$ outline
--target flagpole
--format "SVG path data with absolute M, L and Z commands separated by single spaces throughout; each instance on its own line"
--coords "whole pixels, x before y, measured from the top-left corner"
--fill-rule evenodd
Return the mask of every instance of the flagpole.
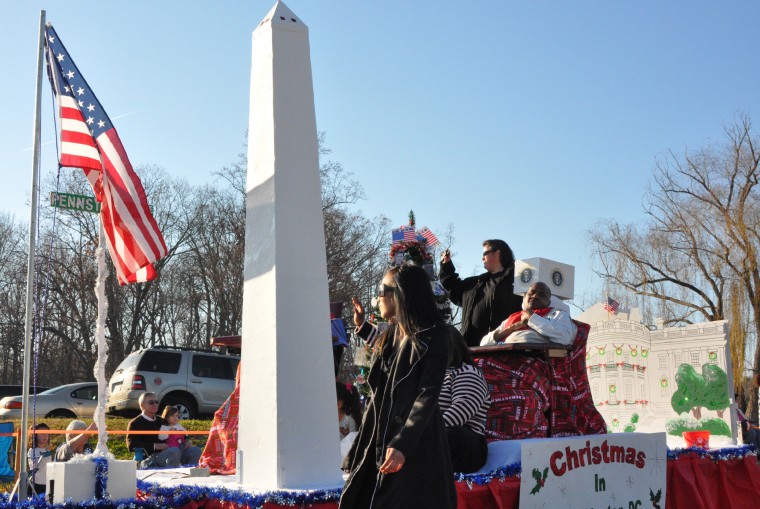
M 43 74 L 43 59 L 45 43 L 45 25 L 46 11 L 41 10 L 38 43 L 38 59 L 34 116 L 31 204 L 28 259 L 26 307 L 22 391 L 22 411 L 20 429 L 20 446 L 18 450 L 22 457 L 20 462 L 18 499 L 27 499 L 28 473 L 28 465 L 26 459 L 29 411 L 29 378 L 31 362 L 31 353 L 32 333 L 34 326 L 34 287 L 38 194 L 41 127 L 41 94 Z
M 607 312 L 608 316 L 608 320 L 610 320 L 611 316 L 609 306 L 610 301 L 608 292 L 606 292 L 605 309 Z
M 107 352 L 105 340 L 105 325 L 108 306 L 108 302 L 105 293 L 105 281 L 108 275 L 106 263 L 105 248 L 106 237 L 102 213 L 98 215 L 99 229 L 99 237 L 98 246 L 96 251 L 98 271 L 96 286 L 97 306 L 96 340 L 97 344 L 97 359 L 94 371 L 98 385 L 98 402 L 94 416 L 98 431 L 98 443 L 96 449 L 97 454 L 108 455 L 105 415 L 105 406 L 108 395 L 108 387 L 105 380 L 105 370 L 107 358 Z

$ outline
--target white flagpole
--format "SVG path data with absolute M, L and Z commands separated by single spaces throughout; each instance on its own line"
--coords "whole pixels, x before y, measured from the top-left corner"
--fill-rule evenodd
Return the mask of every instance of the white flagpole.
M 95 288 L 97 299 L 98 310 L 96 327 L 97 357 L 94 372 L 98 385 L 98 402 L 94 417 L 98 430 L 98 442 L 95 453 L 102 455 L 108 455 L 107 438 L 105 416 L 105 406 L 108 395 L 108 389 L 105 378 L 105 369 L 107 358 L 105 338 L 105 325 L 107 314 L 108 304 L 105 292 L 105 281 L 108 275 L 107 271 L 105 249 L 105 231 L 101 213 L 99 217 L 99 238 L 98 247 L 96 251 L 98 271 L 97 280 Z
M 27 280 L 26 313 L 25 321 L 24 358 L 22 388 L 22 412 L 20 428 L 20 445 L 19 449 L 20 459 L 18 500 L 27 499 L 28 473 L 28 465 L 26 459 L 29 411 L 29 380 L 31 361 L 31 353 L 32 334 L 34 326 L 34 285 L 37 219 L 39 176 L 40 143 L 41 129 L 41 94 L 43 74 L 43 57 L 45 45 L 45 23 L 46 11 L 42 10 L 40 14 L 40 21 L 38 41 L 38 61 L 36 87 L 34 116 L 31 204 Z

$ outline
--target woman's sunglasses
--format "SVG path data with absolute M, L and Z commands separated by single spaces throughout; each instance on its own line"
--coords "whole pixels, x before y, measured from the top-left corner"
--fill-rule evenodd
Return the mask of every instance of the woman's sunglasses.
M 377 296 L 379 297 L 383 297 L 388 293 L 392 293 L 395 291 L 395 287 L 389 286 L 382 283 L 380 283 L 377 290 Z

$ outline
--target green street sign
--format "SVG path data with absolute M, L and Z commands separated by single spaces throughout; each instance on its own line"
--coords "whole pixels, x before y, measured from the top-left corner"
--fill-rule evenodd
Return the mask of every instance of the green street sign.
M 87 212 L 100 213 L 101 209 L 101 204 L 92 196 L 88 196 L 72 194 L 50 192 L 50 200 L 51 206 L 64 209 Z

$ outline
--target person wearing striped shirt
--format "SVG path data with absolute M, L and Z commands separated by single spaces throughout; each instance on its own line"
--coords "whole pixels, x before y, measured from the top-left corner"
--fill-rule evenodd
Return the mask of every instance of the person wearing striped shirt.
M 481 371 L 475 366 L 472 356 L 462 336 L 454 327 L 450 327 L 449 348 L 449 366 L 446 372 L 438 402 L 445 423 L 453 467 L 456 472 L 467 473 L 475 472 L 485 465 L 488 451 L 486 438 L 484 434 L 486 417 L 491 402 L 489 389 Z
M 462 336 L 456 328 L 449 326 L 449 354 L 448 365 L 438 402 L 440 410 L 444 419 L 454 472 L 469 473 L 477 471 L 487 462 L 487 441 L 484 434 L 486 415 L 491 402 L 489 389 L 481 371 L 475 366 L 472 356 Z M 353 297 L 355 333 L 371 346 L 376 338 L 382 333 L 386 324 L 375 325 L 365 320 L 365 310 L 358 298 Z

